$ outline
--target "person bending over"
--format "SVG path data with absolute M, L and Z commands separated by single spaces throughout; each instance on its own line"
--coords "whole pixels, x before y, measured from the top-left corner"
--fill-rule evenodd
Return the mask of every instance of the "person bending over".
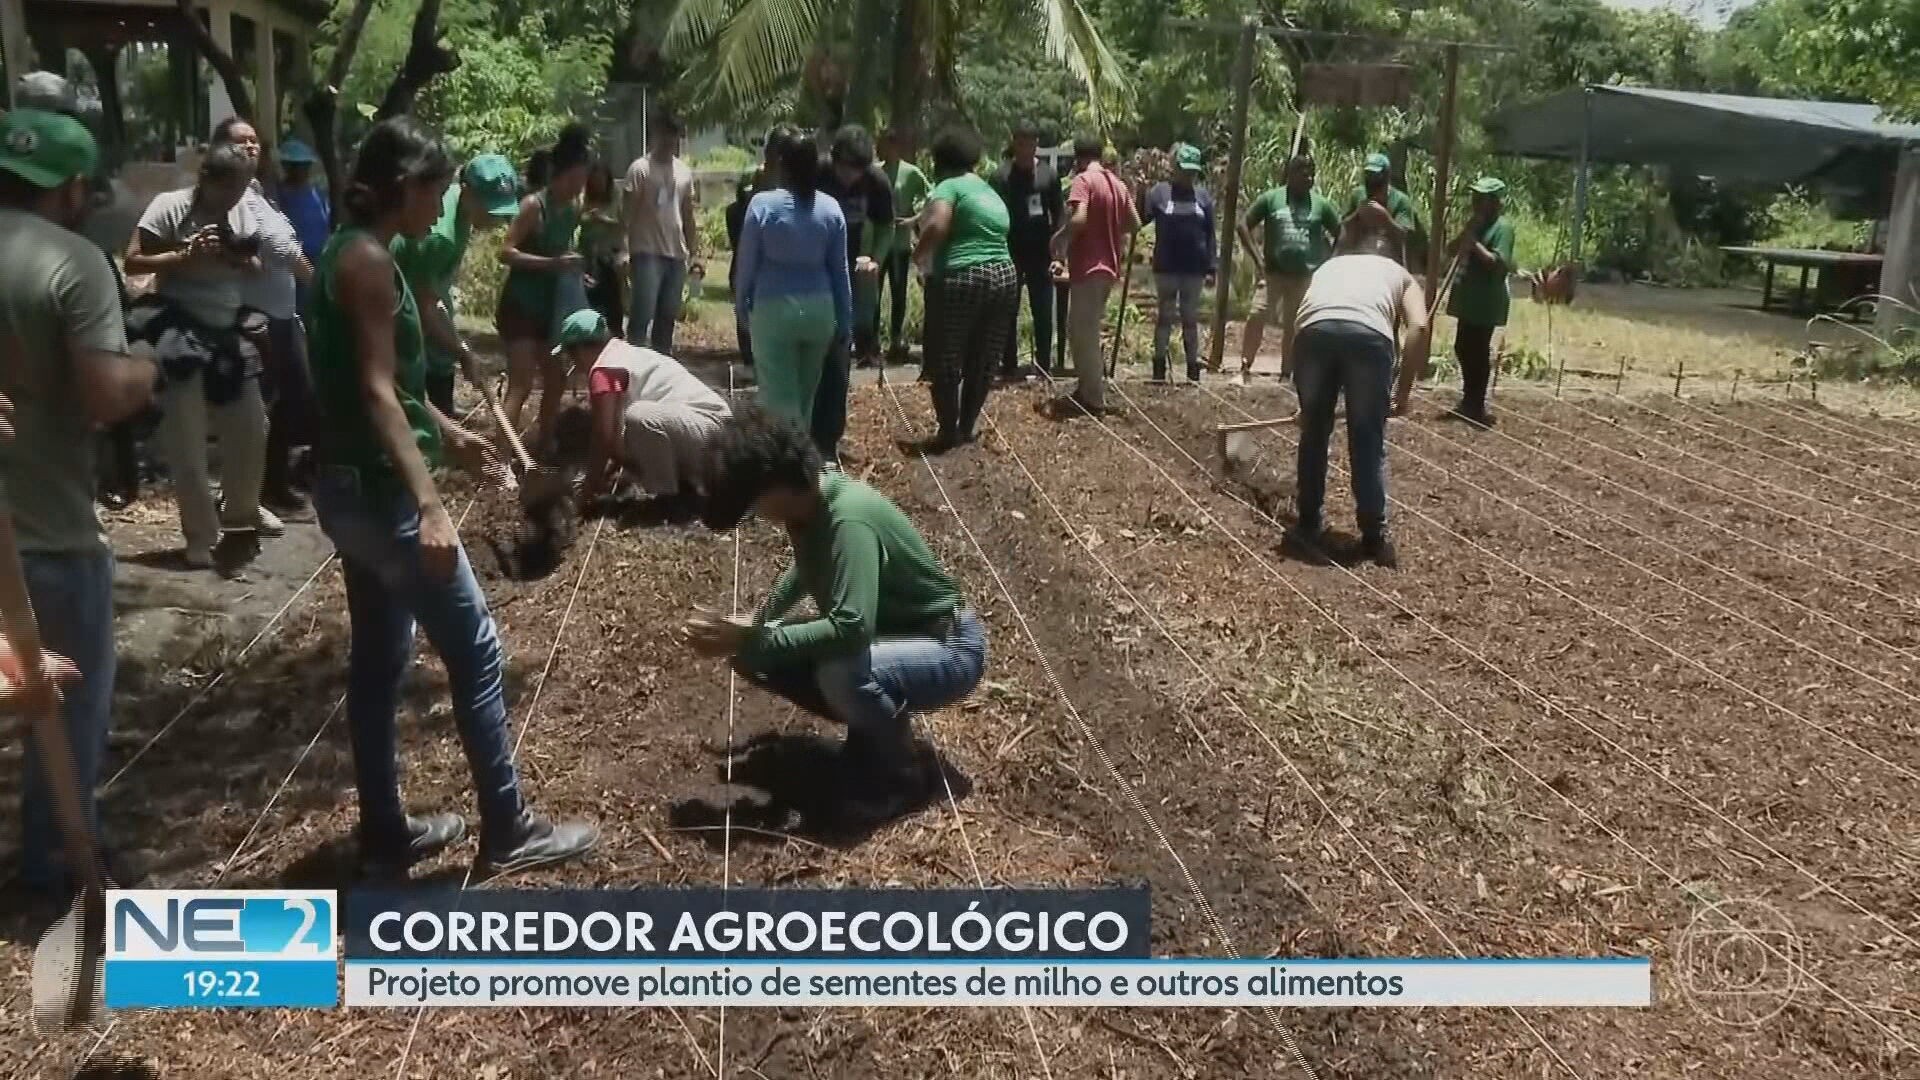
M 703 470 L 708 450 L 730 410 L 725 400 L 672 357 L 612 336 L 607 320 L 597 311 L 583 310 L 572 314 L 563 325 L 559 347 L 575 370 L 587 370 L 590 407 L 570 406 L 561 416 L 558 433 L 562 458 L 587 461 L 584 495 L 590 500 L 606 493 L 620 471 L 631 473 L 669 519 L 688 518 L 696 507 L 704 485 Z
M 696 612 L 683 629 L 691 648 L 704 655 L 727 658 L 745 679 L 829 721 L 845 724 L 848 814 L 859 824 L 883 822 L 924 804 L 935 788 L 914 747 L 910 717 L 966 699 L 982 678 L 986 660 L 986 629 L 906 515 L 878 491 L 838 470 L 827 470 L 808 433 L 788 419 L 748 406 L 724 425 L 714 448 L 707 525 L 728 530 L 752 513 L 784 528 L 795 557 L 752 618 Z M 810 617 L 793 614 L 802 599 L 811 599 L 817 611 Z
M 1293 372 L 1301 409 L 1297 473 L 1297 522 L 1287 537 L 1294 548 L 1310 553 L 1319 552 L 1329 443 L 1339 396 L 1346 395 L 1352 489 L 1362 538 L 1362 555 L 1383 566 L 1396 566 L 1397 556 L 1387 531 L 1385 438 L 1397 340 L 1403 346 L 1406 369 L 1417 372 L 1426 362 L 1430 330 L 1424 294 L 1417 281 L 1394 259 L 1399 249 L 1392 236 L 1374 232 L 1348 235 L 1338 253 L 1315 270 L 1301 303 L 1295 340 L 1299 356 Z

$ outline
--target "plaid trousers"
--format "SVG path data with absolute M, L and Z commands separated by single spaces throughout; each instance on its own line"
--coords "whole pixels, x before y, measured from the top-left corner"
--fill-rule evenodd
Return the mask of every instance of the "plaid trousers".
M 942 433 L 971 434 L 990 391 L 992 374 L 1016 328 L 1020 278 L 1010 259 L 971 266 L 932 277 L 926 287 L 924 353 L 930 376 L 933 405 Z

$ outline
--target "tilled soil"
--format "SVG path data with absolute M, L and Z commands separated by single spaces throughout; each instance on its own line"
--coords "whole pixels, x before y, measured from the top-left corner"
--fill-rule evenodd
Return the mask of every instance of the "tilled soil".
M 1292 562 L 1278 552 L 1292 489 L 1293 427 L 1261 433 L 1253 476 L 1222 485 L 1211 470 L 1213 425 L 1291 411 L 1278 392 L 1117 386 L 1112 419 L 1048 420 L 1038 387 L 997 393 L 979 445 L 926 460 L 896 445 L 931 428 L 923 390 L 899 381 L 855 391 L 849 469 L 897 499 L 965 586 L 992 635 L 988 679 L 971 701 L 921 724 L 954 776 L 953 797 L 858 842 L 809 833 L 802 814 L 755 831 L 682 828 L 681 800 L 727 801 L 726 777 L 803 808 L 816 800 L 817 727 L 686 653 L 675 632 L 693 605 L 748 610 L 778 572 L 784 542 L 762 525 L 731 535 L 588 520 L 550 575 L 522 581 L 483 538 L 510 545 L 520 523 L 508 497 L 481 495 L 461 529 L 510 651 L 509 698 L 530 798 L 545 812 L 600 821 L 604 847 L 581 864 L 483 885 L 995 885 L 1148 882 L 1159 955 L 1653 955 L 1653 1010 L 518 1010 L 148 1014 L 123 1016 L 98 1051 L 151 1056 L 173 1077 L 695 1077 L 974 1077 L 1915 1076 L 1920 850 L 1913 838 L 1915 597 L 1920 575 L 1914 429 L 1811 410 L 1552 397 L 1503 386 L 1501 426 L 1485 432 L 1443 422 L 1429 399 L 1391 431 L 1398 571 Z M 107 798 L 110 823 L 170 852 L 168 884 L 344 884 L 354 810 L 343 718 L 345 625 L 338 575 L 329 571 L 277 639 L 185 716 Z M 402 730 L 408 796 L 416 807 L 468 810 L 471 796 L 436 664 L 424 650 Z M 95 1042 L 11 1032 L 0 1049 L 26 1075 L 67 1076 Z M 178 702 L 128 703 L 121 727 L 150 734 Z M 29 942 L 16 925 L 4 959 L 23 995 Z M 418 875 L 461 883 L 471 845 Z M 1351 520 L 1337 448 L 1328 520 Z M 1726 954 L 1730 924 L 1767 937 Z M 776 738 L 731 759 L 724 749 L 762 732 Z

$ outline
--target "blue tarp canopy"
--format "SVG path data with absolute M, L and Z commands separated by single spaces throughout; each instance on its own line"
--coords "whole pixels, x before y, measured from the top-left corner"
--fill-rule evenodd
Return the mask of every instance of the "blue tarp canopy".
M 1728 183 L 1775 186 L 1798 183 L 1836 195 L 1882 201 L 1889 188 L 1901 147 L 1920 146 L 1920 125 L 1893 122 L 1872 104 L 1780 99 L 1594 84 L 1498 112 L 1486 122 L 1498 152 L 1524 157 L 1581 160 L 1583 139 L 1590 162 L 1665 166 Z

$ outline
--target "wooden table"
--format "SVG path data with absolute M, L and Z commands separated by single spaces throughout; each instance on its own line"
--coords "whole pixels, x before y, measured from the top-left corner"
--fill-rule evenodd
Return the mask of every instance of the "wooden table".
M 1823 250 L 1772 248 L 1742 246 L 1723 246 L 1722 250 L 1730 254 L 1753 257 L 1763 260 L 1766 267 L 1761 310 L 1769 310 L 1773 305 L 1773 286 L 1777 266 L 1798 267 L 1801 273 L 1791 310 L 1806 310 L 1809 279 L 1812 270 L 1870 279 L 1874 284 L 1863 291 L 1870 293 L 1877 284 L 1885 256 L 1874 254 Z

